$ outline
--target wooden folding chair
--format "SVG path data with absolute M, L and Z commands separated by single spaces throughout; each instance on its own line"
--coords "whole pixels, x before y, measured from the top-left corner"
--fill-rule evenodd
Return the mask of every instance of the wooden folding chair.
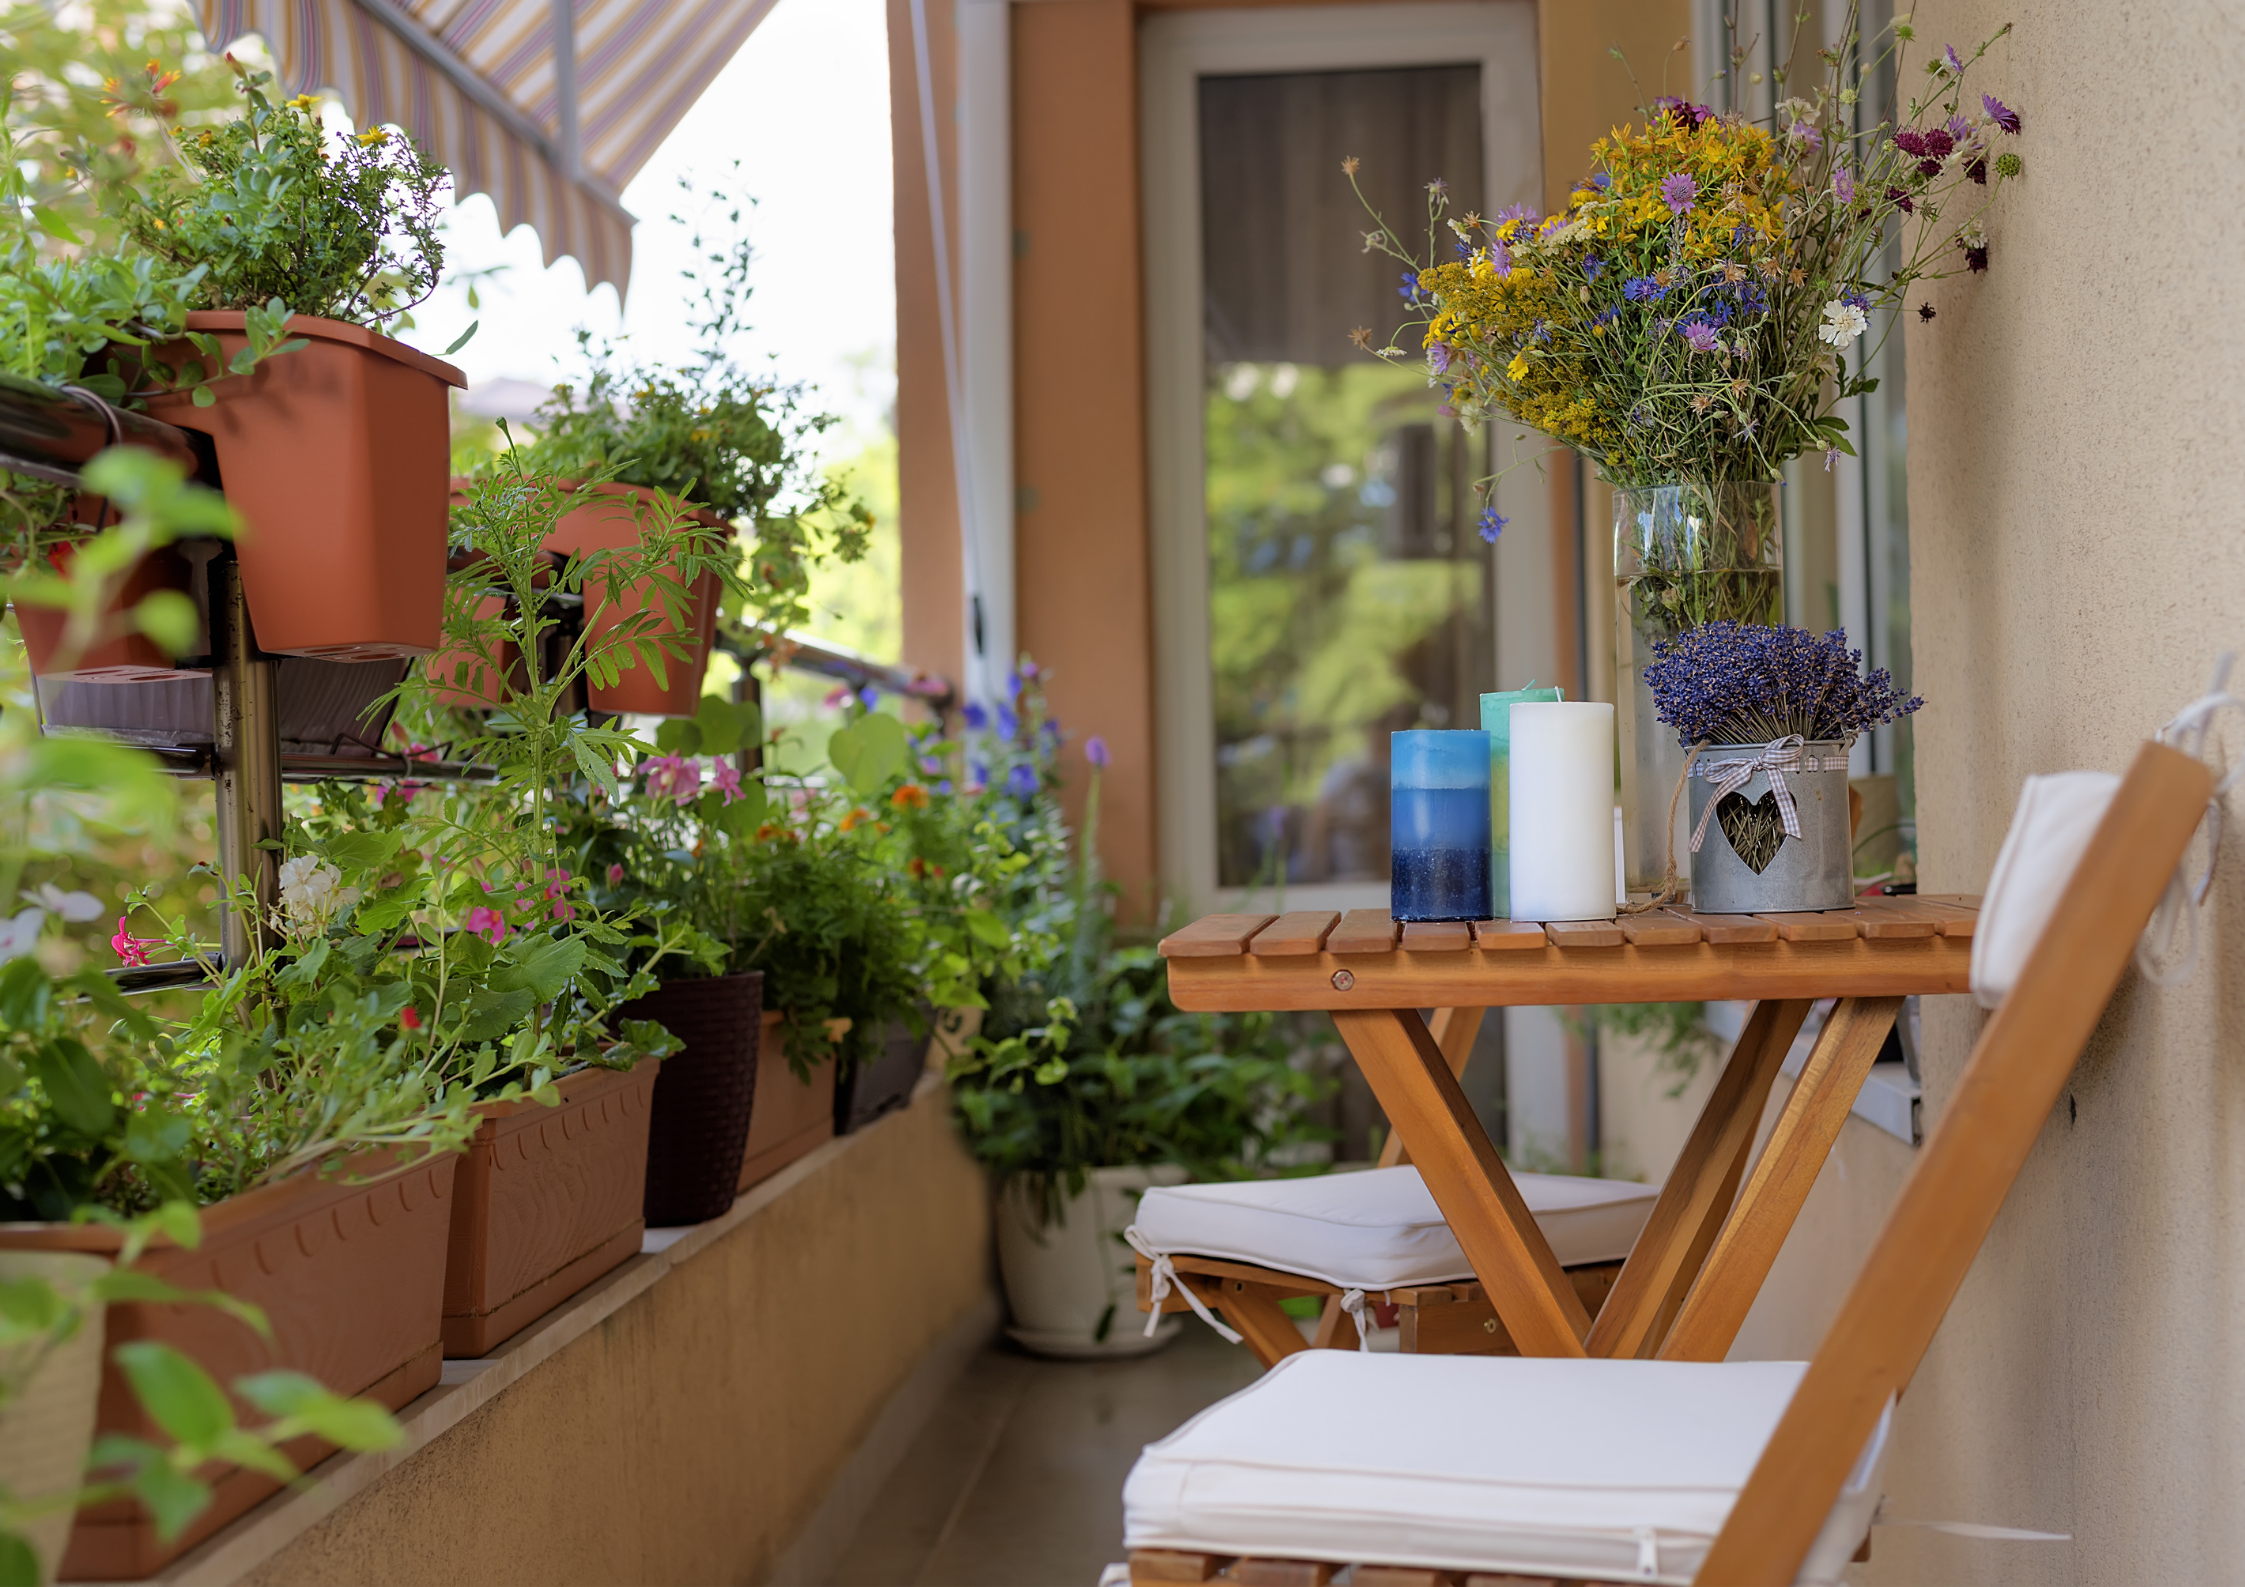
M 1904 1392 L 2101 1014 L 2208 801 L 2213 778 L 2196 759 L 2152 743 L 2143 746 L 2009 998 L 1987 1026 L 1844 1305 L 1810 1363 L 1592 1359 L 1573 1360 L 1298 1356 L 1146 1450 L 1124 1494 L 1133 1583 L 1212 1580 L 1324 1583 L 1346 1562 L 1367 1587 L 1426 1587 L 1510 1576 L 1552 1581 L 1650 1580 L 1755 1587 L 1836 1579 L 1875 1513 L 1891 1404 Z M 1314 1420 L 1339 1431 L 1378 1425 L 1377 1438 L 1305 1436 Z
M 1178 1250 L 1164 1253 L 1173 1287 L 1158 1283 L 1152 1260 L 1144 1250 L 1137 1254 L 1137 1295 L 1140 1312 L 1212 1311 L 1223 1317 L 1266 1368 L 1305 1348 L 1358 1348 L 1358 1329 L 1343 1300 L 1349 1289 L 1317 1275 L 1228 1257 Z M 1393 1308 L 1399 1348 L 1406 1353 L 1512 1354 L 1518 1352 L 1479 1283 L 1467 1276 L 1463 1259 L 1452 1281 L 1359 1289 L 1369 1307 Z M 1429 1021 L 1430 1032 L 1454 1076 L 1463 1072 L 1487 1010 L 1479 1008 L 1438 1009 Z M 1565 1269 L 1580 1299 L 1593 1317 L 1623 1269 L 1619 1256 L 1611 1259 L 1579 1262 Z M 1307 1342 L 1281 1302 L 1298 1297 L 1321 1297 L 1325 1304 L 1314 1336 Z M 1390 1131 L 1377 1165 L 1381 1170 L 1409 1166 L 1400 1132 Z M 1629 1234 L 1632 1239 L 1651 1208 L 1653 1191 L 1646 1189 Z M 1313 1188 L 1300 1181 L 1275 1181 L 1265 1189 L 1272 1195 Z

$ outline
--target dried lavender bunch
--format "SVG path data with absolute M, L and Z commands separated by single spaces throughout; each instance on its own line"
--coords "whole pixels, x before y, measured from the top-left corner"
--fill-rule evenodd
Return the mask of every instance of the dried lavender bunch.
M 1800 628 L 1717 621 L 1655 644 L 1656 659 L 1643 673 L 1662 722 L 1677 729 L 1682 744 L 1761 744 L 1796 734 L 1809 741 L 1845 741 L 1920 709 L 1923 700 L 1900 695 L 1885 668 L 1861 675 L 1862 652 L 1848 648 L 1844 632 L 1834 630 L 1820 637 Z

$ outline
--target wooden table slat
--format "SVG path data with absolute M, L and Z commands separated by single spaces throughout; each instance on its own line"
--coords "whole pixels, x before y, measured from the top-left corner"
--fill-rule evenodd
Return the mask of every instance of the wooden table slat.
M 1231 957 L 1243 954 L 1250 939 L 1278 917 L 1268 914 L 1209 914 L 1162 940 L 1158 950 L 1164 958 L 1199 957 Z
M 1501 920 L 1475 922 L 1474 933 L 1478 945 L 1485 951 L 1528 949 L 1541 949 L 1547 941 L 1542 923 L 1527 921 Z
M 1969 894 L 1920 894 L 1915 896 L 1922 902 L 1942 904 L 1978 912 L 1982 905 L 1983 895 Z
M 1756 918 L 1775 925 L 1783 940 L 1812 942 L 1851 940 L 1860 934 L 1860 912 L 1851 909 L 1840 911 L 1756 914 Z
M 1670 910 L 1696 926 L 1706 942 L 1715 945 L 1758 944 L 1775 942 L 1779 937 L 1778 927 L 1771 921 L 1750 915 L 1706 914 L 1681 910 Z
M 1352 909 L 1343 914 L 1338 925 L 1327 938 L 1325 949 L 1328 954 L 1343 955 L 1385 953 L 1393 950 L 1397 935 L 1397 925 L 1387 909 Z
M 1702 932 L 1698 924 L 1687 917 L 1662 910 L 1654 910 L 1635 915 L 1619 917 L 1618 924 L 1628 942 L 1637 947 L 1675 946 L 1696 944 L 1701 940 Z
M 1945 898 L 1906 896 L 1865 900 L 1886 907 L 1906 905 L 1935 920 L 1939 934 L 1945 937 L 1968 939 L 1974 936 L 1979 911 L 1968 904 L 1952 902 Z
M 1604 948 L 1622 946 L 1626 939 L 1621 927 L 1611 920 L 1598 921 L 1547 922 L 1544 929 L 1552 944 L 1561 948 Z
M 1340 916 L 1336 911 L 1296 911 L 1282 915 L 1256 935 L 1247 947 L 1249 954 L 1261 957 L 1313 955 L 1320 951 L 1328 935 L 1338 923 Z
M 1407 952 L 1439 952 L 1466 951 L 1472 944 L 1471 922 L 1413 922 L 1402 925 L 1401 948 Z
M 1908 896 L 1892 898 L 1871 895 L 1860 898 L 1857 907 L 1865 918 L 1861 929 L 1864 938 L 1876 940 L 1923 938 L 1938 935 L 1945 920 L 1960 917 L 1961 912 L 1946 911 L 1941 906 L 1919 903 Z

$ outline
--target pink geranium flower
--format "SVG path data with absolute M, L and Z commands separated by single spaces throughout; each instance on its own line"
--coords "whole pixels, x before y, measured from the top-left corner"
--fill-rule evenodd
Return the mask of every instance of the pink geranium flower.
M 487 906 L 477 906 L 469 911 L 466 920 L 466 929 L 495 946 L 502 944 L 509 933 L 504 917 L 498 910 Z
M 724 802 L 729 805 L 742 795 L 741 777 L 737 766 L 729 761 L 720 761 L 715 767 L 712 774 L 712 784 L 724 796 Z
M 648 762 L 646 792 L 652 798 L 668 798 L 681 807 L 693 800 L 700 790 L 702 774 L 699 762 L 684 757 L 666 756 L 653 758 Z
M 149 949 L 158 945 L 159 939 L 138 939 L 130 935 L 127 929 L 127 917 L 119 916 L 117 930 L 110 943 L 124 968 L 138 968 L 147 966 L 150 962 Z

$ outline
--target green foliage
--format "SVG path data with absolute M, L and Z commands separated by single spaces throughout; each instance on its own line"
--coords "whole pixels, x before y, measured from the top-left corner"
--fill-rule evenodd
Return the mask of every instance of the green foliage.
M 1721 1043 L 1707 1024 L 1705 1002 L 1599 1004 L 1586 1010 L 1584 1015 L 1601 1031 L 1646 1042 L 1657 1055 L 1657 1069 L 1675 1077 L 1665 1095 L 1680 1096 L 1697 1075 L 1702 1065 L 1720 1051 Z
M 138 182 L 105 184 L 101 201 L 136 249 L 182 272 L 198 272 L 195 307 L 244 310 L 279 301 L 304 314 L 376 327 L 394 319 L 431 294 L 442 271 L 441 198 L 449 179 L 410 136 L 375 127 L 337 140 L 324 131 L 316 99 L 303 95 L 276 108 L 264 95 L 271 78 L 235 63 L 244 104 L 241 116 L 179 138 L 180 167 L 159 168 Z

